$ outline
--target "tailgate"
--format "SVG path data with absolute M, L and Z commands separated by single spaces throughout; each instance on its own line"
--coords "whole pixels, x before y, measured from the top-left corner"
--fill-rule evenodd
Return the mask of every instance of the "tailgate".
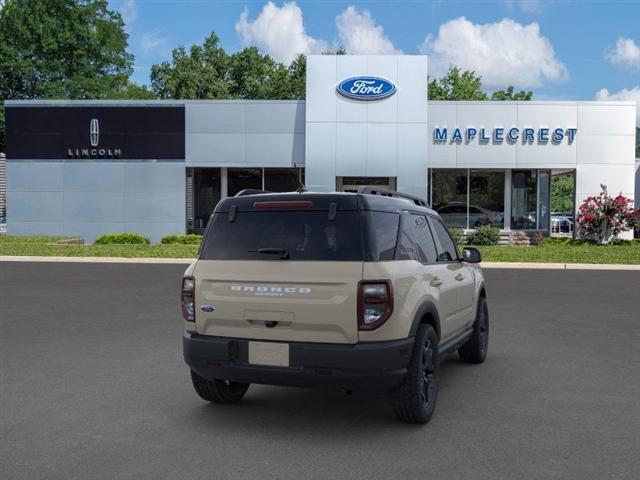
M 199 334 L 261 340 L 336 343 L 357 343 L 357 285 L 362 277 L 363 262 L 357 261 L 288 261 L 198 260 L 194 274 L 196 281 L 196 329 Z

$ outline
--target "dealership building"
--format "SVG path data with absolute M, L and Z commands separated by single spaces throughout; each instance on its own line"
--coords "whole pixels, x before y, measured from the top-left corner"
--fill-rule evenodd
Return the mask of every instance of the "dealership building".
M 565 233 L 571 232 L 573 212 L 552 212 L 550 184 L 555 176 L 569 176 L 577 206 L 587 196 L 598 194 L 602 183 L 613 193 L 634 197 L 636 178 L 635 147 L 636 105 L 632 102 L 530 101 L 526 102 L 448 102 L 427 100 L 428 59 L 424 56 L 313 55 L 308 57 L 306 101 L 229 100 L 123 101 L 6 101 L 6 205 L 7 233 L 14 235 L 46 234 L 84 237 L 89 242 L 106 232 L 138 232 L 156 241 L 170 233 L 202 232 L 215 205 L 220 199 L 247 188 L 291 192 L 303 181 L 309 191 L 355 191 L 361 185 L 379 185 L 426 198 L 450 225 L 469 229 L 490 223 L 506 231 L 563 231 L 558 218 L 568 219 Z

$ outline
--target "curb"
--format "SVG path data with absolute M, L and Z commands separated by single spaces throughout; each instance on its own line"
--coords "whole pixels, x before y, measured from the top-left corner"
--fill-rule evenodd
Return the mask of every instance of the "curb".
M 640 265 L 634 264 L 593 264 L 571 263 L 536 263 L 514 262 L 482 262 L 481 265 L 483 269 L 542 269 L 565 270 L 598 270 L 621 271 L 640 271 Z
M 191 264 L 196 259 L 184 258 L 134 258 L 112 257 L 72 257 L 50 256 L 0 256 L 0 262 L 33 262 L 56 263 L 104 263 L 137 264 Z
M 34 262 L 57 263 L 98 263 L 131 264 L 190 264 L 196 259 L 186 258 L 133 258 L 111 257 L 77 257 L 43 256 L 0 256 L 0 262 Z M 640 271 L 640 265 L 634 264 L 591 264 L 569 263 L 538 263 L 516 262 L 481 262 L 482 268 L 491 269 L 539 269 L 566 270 L 598 270 L 621 271 Z

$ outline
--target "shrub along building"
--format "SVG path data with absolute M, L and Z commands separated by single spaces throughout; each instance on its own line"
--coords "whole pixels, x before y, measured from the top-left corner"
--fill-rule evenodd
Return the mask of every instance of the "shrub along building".
M 43 234 L 81 236 L 91 241 L 104 232 L 138 232 L 154 240 L 171 233 L 202 232 L 217 201 L 246 188 L 287 191 L 297 188 L 301 180 L 312 191 L 355 191 L 361 184 L 388 187 L 428 199 L 449 225 L 470 229 L 487 223 L 505 230 L 571 231 L 574 212 L 552 212 L 549 189 L 554 175 L 570 175 L 574 180 L 575 207 L 606 184 L 611 192 L 634 197 L 636 105 L 632 102 L 448 102 L 427 100 L 428 59 L 424 56 L 393 56 L 321 55 L 308 57 L 306 101 L 6 101 L 7 157 L 7 230 L 14 235 Z

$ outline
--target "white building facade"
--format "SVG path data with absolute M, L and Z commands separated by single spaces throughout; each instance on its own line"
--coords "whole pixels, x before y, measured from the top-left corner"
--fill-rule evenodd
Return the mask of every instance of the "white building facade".
M 379 185 L 426 198 L 451 227 L 472 228 L 489 223 L 506 231 L 516 230 L 572 233 L 575 210 L 586 196 L 598 194 L 602 183 L 613 193 L 634 197 L 636 170 L 634 154 L 636 106 L 633 102 L 442 102 L 427 100 L 428 59 L 424 56 L 313 55 L 308 57 L 306 101 L 7 101 L 7 231 L 11 234 L 79 235 L 91 241 L 104 232 L 127 231 L 146 234 L 154 241 L 169 233 L 202 232 L 217 201 L 246 187 L 286 192 L 297 187 L 302 180 L 310 191 L 354 191 L 361 185 Z M 570 179 L 573 200 L 570 211 L 553 211 L 550 185 L 558 176 Z

